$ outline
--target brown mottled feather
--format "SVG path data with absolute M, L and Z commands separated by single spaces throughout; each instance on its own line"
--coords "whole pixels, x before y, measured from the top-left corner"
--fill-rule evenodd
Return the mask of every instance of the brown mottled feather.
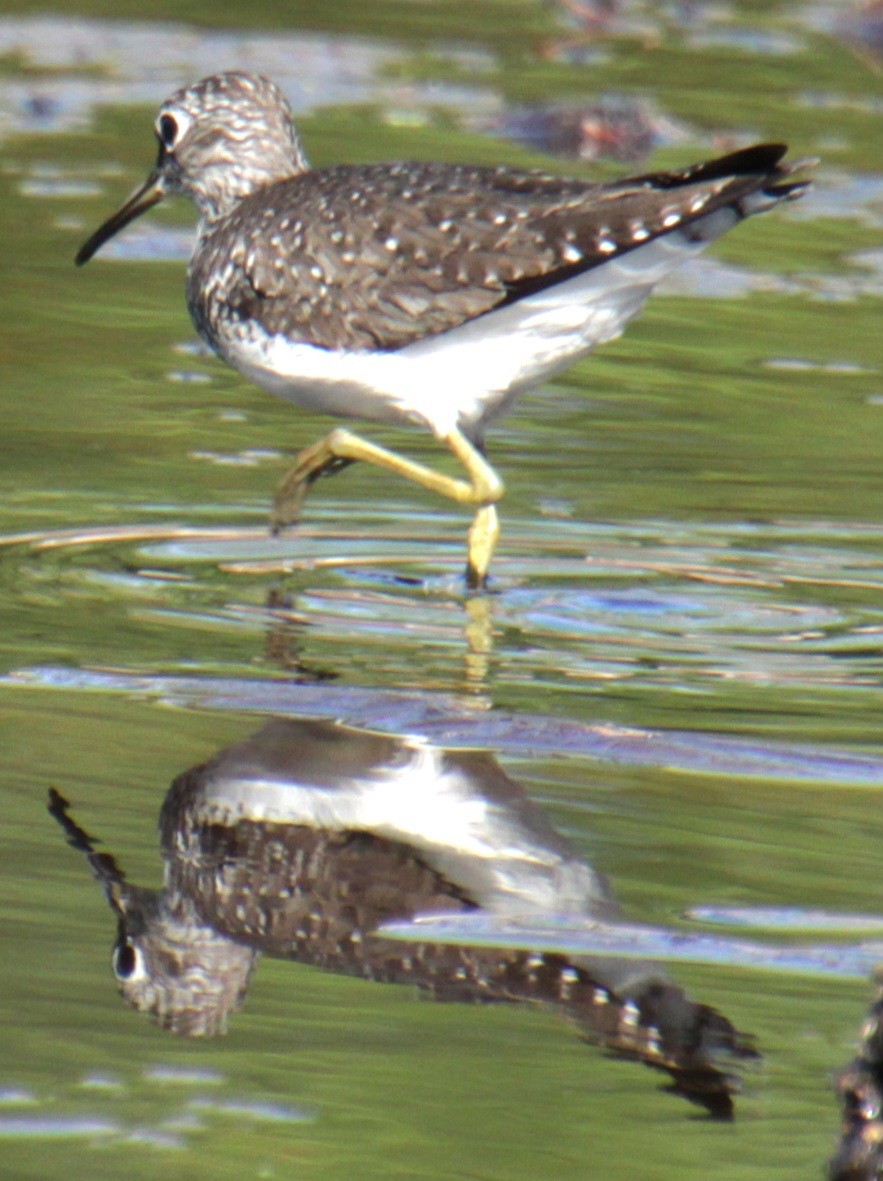
M 498 306 L 599 264 L 669 230 L 665 218 L 676 213 L 681 227 L 759 190 L 786 196 L 788 187 L 779 184 L 791 169 L 776 167 L 784 148 L 768 144 L 680 172 L 656 173 L 601 186 L 539 173 L 428 163 L 341 166 L 292 176 L 245 198 L 209 235 L 193 260 L 187 298 L 198 324 L 214 336 L 217 322 L 254 320 L 268 332 L 330 349 L 395 349 L 451 329 Z

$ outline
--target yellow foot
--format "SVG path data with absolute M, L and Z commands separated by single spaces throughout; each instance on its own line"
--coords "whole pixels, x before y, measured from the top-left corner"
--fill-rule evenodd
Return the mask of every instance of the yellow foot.
M 460 504 L 476 507 L 477 511 L 468 538 L 467 582 L 473 590 L 484 587 L 490 562 L 499 533 L 495 504 L 503 495 L 503 485 L 496 473 L 476 447 L 457 429 L 452 430 L 441 439 L 464 466 L 468 479 L 450 477 L 371 443 L 343 429 L 335 429 L 320 441 L 301 452 L 294 467 L 283 479 L 277 489 L 271 529 L 276 532 L 297 520 L 309 489 L 320 476 L 333 473 L 358 460 L 376 465 Z
M 326 438 L 299 453 L 296 464 L 277 485 L 271 517 L 271 532 L 276 535 L 287 526 L 294 524 L 299 520 L 304 502 L 311 487 L 320 477 L 333 475 L 354 463 L 354 458 L 335 455 L 329 452 Z

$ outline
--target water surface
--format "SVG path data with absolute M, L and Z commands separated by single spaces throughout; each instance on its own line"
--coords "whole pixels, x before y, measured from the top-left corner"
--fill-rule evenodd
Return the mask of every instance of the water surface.
M 831 1078 L 850 1055 L 872 987 L 863 981 L 699 963 L 671 966 L 679 982 L 756 1036 L 763 1062 L 746 1071 L 734 1125 L 705 1121 L 649 1072 L 583 1045 L 550 1014 L 529 1008 L 418 1004 L 412 992 L 270 961 L 225 1040 L 182 1042 L 138 1019 L 119 1002 L 108 966 L 113 930 L 99 893 L 44 811 L 50 784 L 76 802 L 78 819 L 126 854 L 132 878 L 158 884 L 154 821 L 171 777 L 255 729 L 257 716 L 305 711 L 488 751 L 539 800 L 585 858 L 608 875 L 630 921 L 680 931 L 695 908 L 770 907 L 879 915 L 883 500 L 883 356 L 879 341 L 883 199 L 876 51 L 847 5 L 618 5 L 612 17 L 587 4 L 302 5 L 196 6 L 153 5 L 150 16 L 84 0 L 52 18 L 21 2 L 0 19 L 0 181 L 4 206 L 0 501 L 0 735 L 4 796 L 1 1130 L 5 1169 L 14 1177 L 265 1177 L 605 1177 L 769 1179 L 819 1175 L 839 1132 Z M 270 492 L 288 457 L 329 425 L 269 398 L 195 347 L 181 292 L 192 217 L 183 203 L 159 211 L 83 272 L 72 268 L 74 250 L 152 164 L 151 110 L 175 85 L 227 65 L 266 70 L 286 87 L 314 163 L 402 156 L 532 164 L 602 177 L 700 158 L 758 138 L 788 139 L 798 154 L 822 156 L 815 195 L 739 229 L 655 299 L 623 338 L 523 402 L 488 441 L 508 488 L 492 596 L 469 601 L 461 584 L 465 518 L 422 492 L 356 466 L 314 489 L 302 527 L 275 541 L 265 531 Z M 628 146 L 640 159 L 591 162 L 597 139 L 551 134 L 578 107 L 643 121 Z M 371 437 L 428 463 L 437 457 L 431 439 L 371 428 Z

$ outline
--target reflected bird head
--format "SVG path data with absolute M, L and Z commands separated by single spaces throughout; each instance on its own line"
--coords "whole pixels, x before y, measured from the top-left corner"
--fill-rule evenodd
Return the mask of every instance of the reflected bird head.
M 50 789 L 48 809 L 64 831 L 69 846 L 84 854 L 117 919 L 118 929 L 111 962 L 121 995 L 132 1008 L 150 1015 L 162 1028 L 183 1036 L 215 1036 L 226 1032 L 230 1015 L 243 1006 L 258 953 L 230 939 L 201 922 L 191 901 L 172 891 L 151 890 L 131 885 L 113 855 L 96 852 L 97 840 L 80 827 L 70 814 L 69 802 L 54 789 Z
M 230 1015 L 243 1007 L 257 953 L 201 923 L 187 900 L 171 898 L 158 892 L 130 888 L 120 897 L 118 907 L 118 934 L 112 956 L 112 966 L 122 996 L 131 1007 L 147 1014 L 165 1030 L 188 1037 L 210 1037 L 226 1033 Z

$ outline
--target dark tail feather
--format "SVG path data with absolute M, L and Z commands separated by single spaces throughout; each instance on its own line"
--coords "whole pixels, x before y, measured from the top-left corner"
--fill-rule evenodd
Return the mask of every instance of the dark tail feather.
M 759 1057 L 750 1037 L 739 1032 L 728 1019 L 709 1006 L 691 1001 L 679 987 L 664 981 L 650 980 L 617 993 L 601 985 L 584 966 L 575 966 L 559 955 L 532 956 L 525 953 L 505 967 L 501 991 L 508 999 L 533 1000 L 558 1007 L 577 1023 L 584 1037 L 617 1055 L 637 1060 L 670 1075 L 672 1091 L 705 1108 L 714 1119 L 732 1119 L 733 1097 L 740 1088 L 739 1076 L 732 1071 L 737 1062 Z
M 794 200 L 803 195 L 812 186 L 809 179 L 788 180 L 797 173 L 812 170 L 818 163 L 818 158 L 808 157 L 782 163 L 788 145 L 778 143 L 754 145 L 711 160 L 692 165 L 684 169 L 652 174 L 634 178 L 634 183 L 644 182 L 659 190 L 679 188 L 683 186 L 728 181 L 734 182 L 721 192 L 733 192 L 738 199 L 740 188 L 744 195 L 754 196 L 754 206 L 744 211 L 746 215 L 759 211 L 782 200 Z M 757 179 L 755 184 L 739 185 L 738 178 Z
M 739 1032 L 728 1019 L 711 1007 L 694 1002 L 676 985 L 654 981 L 642 990 L 636 990 L 624 1001 L 611 995 L 608 1003 L 616 1027 L 605 1036 L 594 1036 L 591 1040 L 600 1040 L 613 1052 L 637 1059 L 669 1075 L 673 1092 L 703 1107 L 713 1118 L 725 1120 L 733 1119 L 733 1097 L 741 1088 L 741 1081 L 734 1069 L 739 1061 L 756 1060 L 759 1056 L 750 1037 Z M 591 1038 L 595 1014 L 574 1013 Z
M 765 143 L 751 146 L 689 167 L 679 174 L 672 173 L 680 176 L 680 183 L 692 183 L 712 181 L 738 176 L 767 174 L 782 171 L 778 166 L 789 148 L 784 143 Z

